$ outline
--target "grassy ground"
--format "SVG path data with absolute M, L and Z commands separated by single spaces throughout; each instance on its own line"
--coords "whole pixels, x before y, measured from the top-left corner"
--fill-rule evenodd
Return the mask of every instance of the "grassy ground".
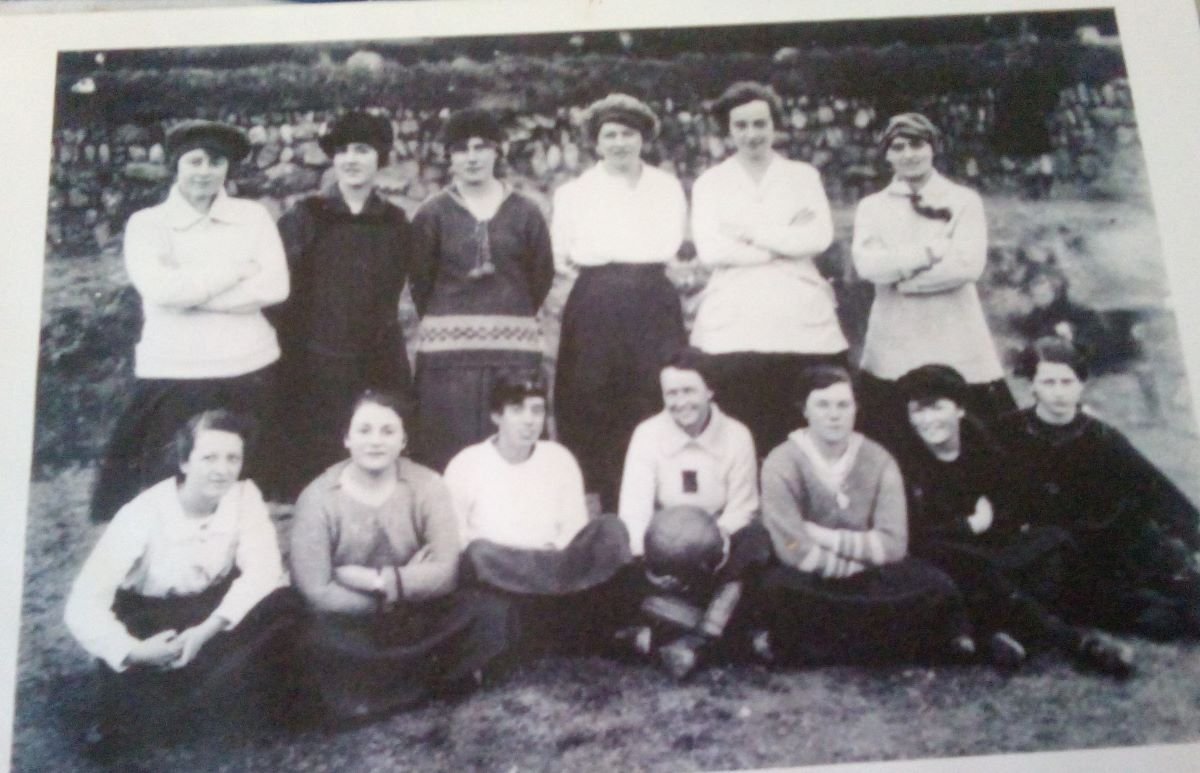
M 548 659 L 522 668 L 484 690 L 455 701 L 440 701 L 353 731 L 284 734 L 242 717 L 226 726 L 199 728 L 196 737 L 151 747 L 115 769 L 311 771 L 480 770 L 509 772 L 551 770 L 699 770 L 1178 742 L 1200 739 L 1200 645 L 1134 642 L 1141 672 L 1125 684 L 1078 674 L 1060 657 L 1042 654 L 1011 678 L 981 666 L 853 668 L 771 671 L 753 665 L 712 668 L 685 685 L 673 684 L 653 669 L 595 659 Z M 990 201 L 993 243 L 1051 248 L 1076 282 L 1079 300 L 1099 305 L 1147 308 L 1145 346 L 1164 408 L 1158 417 L 1148 413 L 1136 380 L 1126 375 L 1104 376 L 1090 386 L 1087 398 L 1092 408 L 1121 428 L 1194 498 L 1200 500 L 1200 446 L 1191 416 L 1173 318 L 1163 310 L 1165 294 L 1152 221 L 1145 211 L 1115 203 Z M 92 771 L 73 746 L 85 720 L 89 664 L 60 623 L 65 592 L 98 533 L 85 519 L 92 468 L 84 463 L 42 469 L 30 502 L 14 753 L 14 770 Z M 111 258 L 50 272 L 45 317 L 53 325 L 61 309 L 76 309 L 79 323 L 95 322 L 88 298 L 111 298 L 120 273 Z M 994 287 L 987 299 L 1001 348 L 1016 345 L 1004 332 L 1004 314 L 1020 308 L 1022 298 Z M 95 431 L 96 414 L 69 417 L 84 431 Z M 847 236 L 850 212 L 838 212 L 839 237 Z M 68 417 L 48 417 L 62 432 Z

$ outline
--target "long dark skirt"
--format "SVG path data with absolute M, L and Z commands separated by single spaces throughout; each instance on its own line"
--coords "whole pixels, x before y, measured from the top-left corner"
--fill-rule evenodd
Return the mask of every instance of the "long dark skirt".
M 724 412 L 745 424 L 753 435 L 757 454 L 762 458 L 787 439 L 788 434 L 803 424 L 800 408 L 796 406 L 797 389 L 805 369 L 818 363 L 848 367 L 848 354 L 844 351 L 836 354 L 792 354 L 745 352 L 711 355 L 709 363 L 711 384 L 716 401 Z
M 495 596 L 515 610 L 517 624 L 516 639 L 512 645 L 514 651 L 529 654 L 545 652 L 590 653 L 603 651 L 619 627 L 628 624 L 631 601 L 618 575 L 630 560 L 629 538 L 625 525 L 614 515 L 604 515 L 592 521 L 562 550 L 532 550 L 507 547 L 487 540 L 475 540 L 465 549 L 463 565 L 463 582 L 479 584 L 485 595 Z
M 212 637 L 189 665 L 173 671 L 134 665 L 119 674 L 101 663 L 97 682 L 99 722 L 145 738 L 170 736 L 199 715 L 233 715 L 233 702 L 248 716 L 271 713 L 288 700 L 295 686 L 290 677 L 292 645 L 303 604 L 291 588 L 281 588 L 261 600 L 235 628 Z M 229 588 L 230 578 L 205 592 L 192 597 L 150 598 L 124 591 L 118 593 L 112 611 L 134 637 L 144 639 L 166 630 L 181 632 L 204 621 L 218 606 Z
M 582 269 L 564 308 L 555 380 L 555 411 L 559 439 L 579 460 L 588 491 L 599 493 L 604 512 L 615 512 L 625 452 L 636 424 L 662 409 L 659 370 L 669 355 L 687 343 L 679 297 L 659 264 L 612 264 Z
M 951 577 L 962 593 L 971 623 L 977 635 L 986 636 L 999 631 L 1009 633 L 1026 645 L 1051 647 L 1074 652 L 1082 634 L 1041 600 L 1058 592 L 1063 576 L 1062 552 L 1069 539 L 1065 532 L 1053 527 L 1015 535 L 1001 543 L 990 544 L 950 538 L 931 538 L 914 545 L 914 554 L 937 567 Z
M 441 598 L 418 603 L 402 603 L 389 612 L 364 616 L 321 614 L 313 615 L 300 643 L 307 678 L 314 683 L 326 711 L 334 717 L 344 719 L 362 718 L 410 707 L 425 699 L 439 688 L 453 689 L 503 655 L 513 639 L 513 615 L 508 607 L 468 589 Z
M 98 522 L 110 521 L 116 511 L 143 490 L 176 473 L 178 469 L 173 450 L 173 435 L 192 417 L 205 410 L 223 408 L 251 417 L 265 430 L 271 422 L 276 369 L 273 365 L 244 375 L 223 379 L 136 379 L 128 405 L 116 424 L 100 468 L 91 506 L 91 520 Z M 274 477 L 272 459 L 251 447 L 245 451 L 243 475 L 264 485 Z
M 894 454 L 902 453 L 912 434 L 908 417 L 906 402 L 895 381 L 882 379 L 864 371 L 859 374 L 856 390 L 858 401 L 858 426 L 863 433 L 878 442 Z M 968 385 L 965 406 L 968 414 L 990 427 L 998 417 L 1018 408 L 1006 383 L 1002 379 L 992 382 Z
M 496 428 L 490 417 L 490 394 L 497 377 L 506 370 L 539 371 L 542 355 L 531 352 L 480 352 L 456 353 L 455 357 L 440 353 L 430 355 L 419 354 L 417 358 L 416 377 L 417 412 L 413 436 L 413 458 L 440 472 L 459 451 L 494 434 Z
M 948 652 L 951 640 L 970 631 L 961 597 L 950 578 L 930 565 L 911 557 L 898 562 L 870 569 L 848 578 L 828 579 L 783 566 L 772 567 L 764 574 L 762 591 L 763 613 L 777 655 L 785 662 L 803 664 L 930 661 Z
M 364 389 L 386 390 L 408 402 L 412 401 L 412 379 L 402 332 L 397 328 L 377 350 L 368 353 L 340 356 L 305 350 L 286 353 L 280 369 L 278 420 L 268 445 L 280 450 L 284 463 L 279 466 L 277 493 L 285 499 L 294 499 L 303 487 L 331 465 L 345 457 L 344 438 L 354 400 Z

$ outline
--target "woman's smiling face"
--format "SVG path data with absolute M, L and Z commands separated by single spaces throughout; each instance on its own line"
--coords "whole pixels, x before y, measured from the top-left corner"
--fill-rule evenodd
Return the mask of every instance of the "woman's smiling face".
M 349 451 L 352 462 L 364 471 L 377 472 L 390 468 L 395 464 L 406 442 L 402 419 L 393 409 L 366 401 L 355 410 L 344 440 L 344 446 Z

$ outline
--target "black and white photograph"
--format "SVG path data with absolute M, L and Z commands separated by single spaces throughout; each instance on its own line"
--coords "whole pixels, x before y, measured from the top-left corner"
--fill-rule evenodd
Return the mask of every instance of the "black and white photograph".
M 1200 326 L 1194 190 L 1200 98 L 1174 98 L 1200 65 L 1196 6 L 1176 0 L 1149 20 L 1132 4 L 1016 2 L 649 4 L 455 1 L 119 11 L 21 17 L 4 35 L 28 61 L 9 128 L 12 305 L 6 314 L 8 550 L 12 639 L 11 770 L 698 771 L 817 766 L 1071 770 L 1186 769 L 1200 739 L 1200 438 L 1195 412 Z

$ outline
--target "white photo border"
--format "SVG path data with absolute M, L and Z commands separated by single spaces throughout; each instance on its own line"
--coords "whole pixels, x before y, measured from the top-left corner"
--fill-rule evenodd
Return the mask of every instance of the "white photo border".
M 4 15 L 0 24 L 0 94 L 5 102 L 0 151 L 7 182 L 0 189 L 0 211 L 5 215 L 5 250 L 0 262 L 0 366 L 3 401 L 0 421 L 0 489 L 5 493 L 0 516 L 8 526 L 0 548 L 0 614 L 6 623 L 0 641 L 0 770 L 10 766 L 26 521 L 30 480 L 51 136 L 57 58 L 60 51 L 396 39 L 842 20 L 1027 12 L 1114 9 L 1131 85 L 1170 292 L 1165 302 L 1179 325 L 1181 350 L 1193 400 L 1200 399 L 1200 221 L 1200 91 L 1192 87 L 1200 70 L 1200 28 L 1193 0 L 1155 0 L 1152 9 L 1143 1 L 1057 2 L 1042 0 L 741 0 L 737 4 L 711 0 L 684 5 L 668 0 L 452 0 L 444 2 L 348 3 Z M 814 767 L 808 770 L 949 771 L 969 766 L 975 770 L 1079 771 L 1182 770 L 1194 768 L 1200 744 Z

